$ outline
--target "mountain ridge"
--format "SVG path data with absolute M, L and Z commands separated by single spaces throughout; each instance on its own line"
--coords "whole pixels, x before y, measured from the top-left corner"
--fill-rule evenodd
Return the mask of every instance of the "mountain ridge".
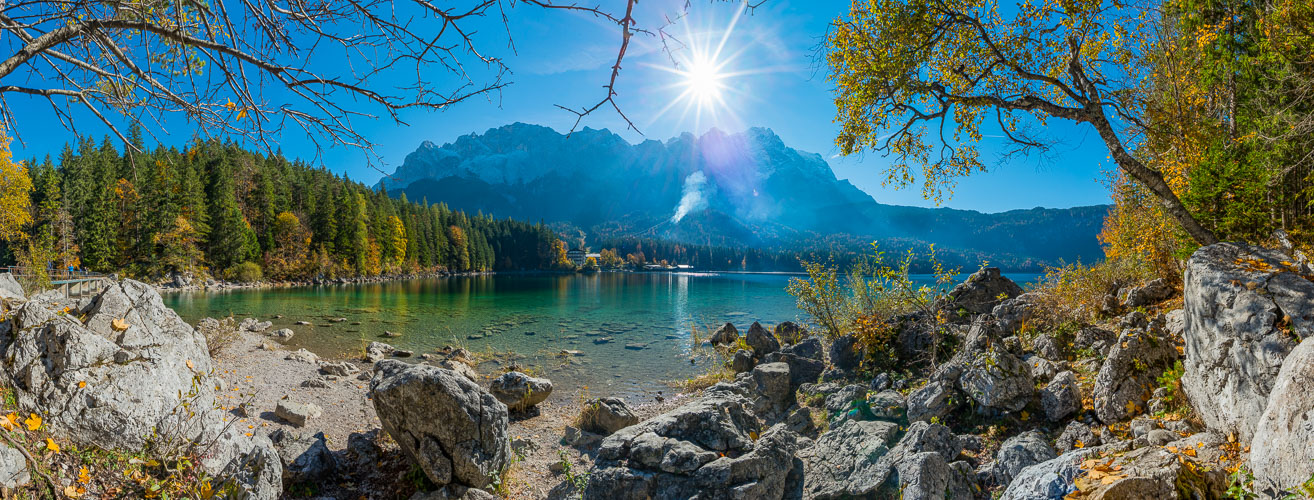
M 733 135 L 714 128 L 699 137 L 687 132 L 665 141 L 647 140 L 633 145 L 608 130 L 587 128 L 565 136 L 548 127 L 517 122 L 480 133 L 463 135 L 444 145 L 425 140 L 393 173 L 374 186 L 393 194 L 444 202 L 454 208 L 516 218 L 569 224 L 579 228 L 591 239 L 638 236 L 702 244 L 740 245 L 767 248 L 798 248 L 838 234 L 869 240 L 901 239 L 1049 264 L 1075 260 L 1097 260 L 1103 256 L 1096 238 L 1107 210 L 1107 204 L 1057 209 L 1040 207 L 992 213 L 944 207 L 930 208 L 883 204 L 845 179 L 839 179 L 821 155 L 790 148 L 771 129 L 755 127 Z

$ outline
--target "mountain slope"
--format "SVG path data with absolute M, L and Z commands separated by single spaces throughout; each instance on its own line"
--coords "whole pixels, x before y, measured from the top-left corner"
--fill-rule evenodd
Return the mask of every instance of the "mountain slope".
M 542 126 L 517 123 L 462 137 L 442 146 L 426 141 L 392 174 L 377 185 L 396 195 L 404 192 L 412 200 L 442 201 L 455 208 L 500 216 L 569 224 L 583 229 L 593 239 L 637 236 L 711 245 L 797 248 L 842 235 L 853 241 L 892 239 L 911 240 L 990 255 L 1009 255 L 1015 262 L 1054 263 L 1060 260 L 1096 260 L 1102 255 L 1096 240 L 1107 206 L 1019 210 L 993 214 L 943 208 L 935 209 L 881 204 L 849 182 L 838 179 L 821 156 L 787 147 L 771 130 L 755 128 L 733 135 L 713 129 L 699 138 L 687 133 L 664 142 L 650 140 L 634 145 L 605 130 L 584 129 L 568 137 Z

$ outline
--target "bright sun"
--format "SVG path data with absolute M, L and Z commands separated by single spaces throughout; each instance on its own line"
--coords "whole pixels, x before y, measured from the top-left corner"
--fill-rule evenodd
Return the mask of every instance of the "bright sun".
M 723 76 L 716 65 L 707 60 L 699 60 L 691 62 L 683 73 L 687 92 L 694 98 L 704 105 L 720 100 L 723 84 Z

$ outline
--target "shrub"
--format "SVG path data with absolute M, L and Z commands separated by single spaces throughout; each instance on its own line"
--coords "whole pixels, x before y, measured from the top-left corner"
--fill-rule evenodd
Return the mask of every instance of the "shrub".
M 225 275 L 228 280 L 247 283 L 256 282 L 260 281 L 263 277 L 262 268 L 254 262 L 247 261 L 236 265 L 228 269 Z
M 212 357 L 219 353 L 222 349 L 231 344 L 237 339 L 239 334 L 237 321 L 231 316 L 218 320 L 206 319 L 197 324 L 196 328 L 198 332 L 202 334 L 206 341 L 209 353 Z
M 1030 321 L 1028 326 L 1042 331 L 1056 329 L 1067 323 L 1088 324 L 1098 320 L 1105 296 L 1114 293 L 1120 288 L 1154 279 L 1154 272 L 1150 266 L 1132 259 L 1116 259 L 1089 266 L 1079 263 L 1049 268 L 1044 278 L 1031 290 L 1037 316 Z

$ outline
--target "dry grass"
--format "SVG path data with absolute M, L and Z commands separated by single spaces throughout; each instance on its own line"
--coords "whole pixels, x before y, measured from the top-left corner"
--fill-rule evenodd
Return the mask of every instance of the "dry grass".
M 733 380 L 736 374 L 732 369 L 722 364 L 715 364 L 712 369 L 700 375 L 687 379 L 679 384 L 681 390 L 685 392 L 693 392 L 705 389 L 719 382 Z
M 231 315 L 229 317 L 217 320 L 217 325 L 204 322 L 197 325 L 197 329 L 204 337 L 207 343 L 209 354 L 213 357 L 225 348 L 235 342 L 239 337 L 238 323 Z
M 1049 269 L 1044 279 L 1031 290 L 1040 315 L 1032 320 L 1030 326 L 1045 330 L 1054 329 L 1066 323 L 1090 324 L 1098 321 L 1104 298 L 1121 288 L 1146 282 L 1155 278 L 1148 266 L 1126 260 L 1114 260 L 1088 266 L 1079 263 Z

